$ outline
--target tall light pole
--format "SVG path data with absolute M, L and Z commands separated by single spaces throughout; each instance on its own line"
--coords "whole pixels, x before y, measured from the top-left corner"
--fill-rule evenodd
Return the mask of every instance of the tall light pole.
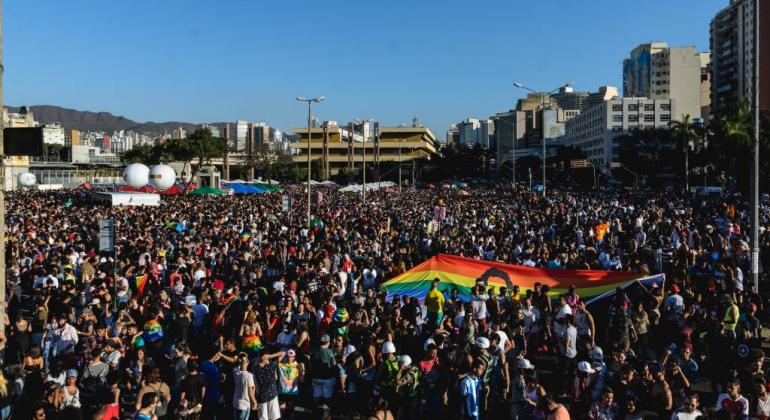
M 311 127 L 312 123 L 311 106 L 312 103 L 319 103 L 326 99 L 322 96 L 314 98 L 306 98 L 297 96 L 296 101 L 306 102 L 308 107 L 307 132 L 307 205 L 307 226 L 310 227 L 311 219 L 311 146 Z
M 360 120 L 356 120 L 356 123 L 361 124 L 362 128 L 361 130 L 362 140 L 362 150 L 363 148 L 362 157 L 362 196 L 363 204 L 366 205 L 366 141 L 366 126 L 369 122 L 374 120 L 362 120 L 358 119 Z
M 4 200 L 5 176 L 3 138 L 3 127 L 4 123 L 0 117 L 0 311 L 5 311 L 6 269 L 5 252 L 6 248 L 5 235 L 5 211 Z M 2 64 L 2 38 L 1 34 L 2 8 L 2 0 L 0 0 L 0 110 L 2 110 L 3 104 L 3 97 L 2 93 L 3 83 L 4 68 Z M 1 316 L 0 318 L 0 332 L 6 337 L 5 332 L 6 326 Z M 2 347 L 6 347 L 3 343 Z
M 539 92 L 532 89 L 519 82 L 515 82 L 513 85 L 518 88 L 527 90 L 541 97 L 541 101 L 540 106 L 544 113 L 545 109 L 545 97 L 558 91 L 564 87 L 571 86 L 571 82 L 561 86 L 548 92 Z M 542 135 L 542 166 L 543 188 L 543 197 L 547 196 L 546 195 L 546 140 L 545 135 L 546 135 L 544 127 L 541 127 Z M 533 118 L 537 118 L 537 107 L 536 109 Z M 543 118 L 543 123 L 545 119 Z
M 760 9 L 759 0 L 754 0 L 754 57 L 753 80 L 754 95 L 753 102 L 753 166 L 751 198 L 752 202 L 752 240 L 751 263 L 752 279 L 755 293 L 759 293 L 759 190 L 760 186 L 759 181 L 759 151 L 760 129 L 759 106 L 760 92 L 759 88 L 760 78 L 760 62 L 759 57 L 760 51 Z

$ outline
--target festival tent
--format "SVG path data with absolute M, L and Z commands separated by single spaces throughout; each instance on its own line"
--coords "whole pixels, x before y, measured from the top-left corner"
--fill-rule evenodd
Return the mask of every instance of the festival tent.
M 129 192 L 152 193 L 158 193 L 158 189 L 148 185 L 146 185 L 142 187 L 134 187 L 126 185 L 117 188 L 116 191 L 123 192 Z
M 260 183 L 256 183 L 251 186 L 258 188 L 262 190 L 262 192 L 279 192 L 283 190 L 283 188 L 277 185 L 273 184 Z
M 206 186 L 205 187 L 201 187 L 194 190 L 188 194 L 198 196 L 203 195 L 224 195 L 227 193 L 226 192 L 220 189 L 214 187 Z
M 185 190 L 185 186 L 180 183 L 176 183 L 171 187 L 163 191 L 160 191 L 160 194 L 165 195 L 179 195 L 184 194 Z M 195 184 L 188 184 L 186 190 L 191 191 L 195 189 Z
M 432 282 L 436 278 L 440 279 L 439 291 L 446 292 L 452 289 L 458 289 L 460 298 L 469 302 L 471 295 L 471 289 L 479 279 L 496 290 L 504 286 L 510 291 L 514 285 L 519 286 L 522 294 L 534 288 L 536 281 L 551 288 L 549 294 L 552 298 L 568 292 L 569 286 L 574 285 L 579 296 L 590 304 L 614 295 L 617 287 L 624 289 L 634 285 L 640 285 L 645 288 L 663 286 L 664 276 L 660 275 L 645 277 L 636 273 L 589 270 L 545 269 L 505 264 L 454 256 L 440 253 L 408 271 L 384 283 L 383 287 L 387 292 L 389 300 L 395 295 L 406 297 L 415 297 L 422 300 L 429 290 Z
M 241 184 L 235 183 L 237 184 L 232 184 L 224 185 L 223 188 L 232 190 L 234 194 L 253 194 L 262 193 L 266 191 L 261 188 L 254 186 L 246 184 Z

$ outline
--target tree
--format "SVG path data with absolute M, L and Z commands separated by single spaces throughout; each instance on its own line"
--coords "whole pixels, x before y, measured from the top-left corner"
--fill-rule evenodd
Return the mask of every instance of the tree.
M 218 137 L 213 137 L 209 128 L 199 128 L 185 138 L 172 140 L 167 142 L 163 145 L 173 157 L 176 160 L 184 162 L 184 167 L 189 167 L 190 173 L 190 180 L 194 180 L 202 167 L 211 163 L 212 159 L 222 157 L 226 150 L 227 145 L 226 140 Z M 194 162 L 196 166 L 192 166 Z M 187 186 L 185 183 L 185 191 Z
M 671 126 L 675 138 L 679 140 L 682 145 L 682 152 L 684 156 L 684 169 L 685 189 L 689 189 L 689 173 L 690 175 L 689 162 L 690 150 L 700 150 L 702 143 L 698 140 L 702 140 L 702 133 L 698 126 L 692 123 L 690 115 L 683 115 L 682 121 L 672 121 Z
M 174 157 L 168 147 L 163 144 L 158 144 L 153 146 L 147 145 L 142 145 L 127 151 L 122 154 L 122 160 L 126 163 L 142 163 L 148 165 L 156 165 L 165 162 L 173 161 Z

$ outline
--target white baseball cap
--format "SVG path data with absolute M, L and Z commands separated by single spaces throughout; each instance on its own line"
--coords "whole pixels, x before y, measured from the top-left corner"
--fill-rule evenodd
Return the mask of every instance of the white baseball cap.
M 594 373 L 595 371 L 592 367 L 590 363 L 586 361 L 582 361 L 578 363 L 577 367 L 580 372 L 589 373 Z
M 399 357 L 399 362 L 405 367 L 407 367 L 411 365 L 412 361 L 411 357 L 407 355 L 403 355 Z
M 391 354 L 396 353 L 396 349 L 395 345 L 391 342 L 389 341 L 385 341 L 382 346 L 382 353 L 385 354 Z
M 490 340 L 485 337 L 478 337 L 475 341 L 476 346 L 480 348 L 481 349 L 486 349 L 490 347 L 490 342 L 488 341 Z
M 516 368 L 528 370 L 534 369 L 536 367 L 527 359 L 518 359 L 516 363 Z

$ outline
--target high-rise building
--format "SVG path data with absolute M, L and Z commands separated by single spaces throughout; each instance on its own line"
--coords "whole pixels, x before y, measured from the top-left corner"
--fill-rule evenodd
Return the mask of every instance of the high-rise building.
M 491 119 L 481 119 L 480 122 L 480 126 L 478 132 L 478 140 L 481 147 L 485 149 L 495 149 L 495 130 L 494 121 Z
M 670 47 L 664 42 L 641 44 L 631 52 L 630 57 L 623 61 L 623 91 L 624 97 L 659 99 L 675 99 L 677 106 L 677 114 L 674 119 L 681 119 L 685 115 L 689 115 L 693 119 L 701 119 L 701 98 L 700 94 L 701 80 L 701 57 L 696 51 L 694 46 Z
M 613 98 L 592 107 L 566 122 L 565 127 L 565 145 L 575 147 L 585 152 L 592 164 L 603 170 L 608 170 L 610 162 L 618 161 L 618 137 L 631 131 L 670 127 L 672 116 L 680 114 L 675 107 L 675 99 L 619 98 Z
M 110 151 L 111 149 L 111 136 L 108 134 L 104 133 L 102 137 L 102 149 L 105 151 Z
M 459 140 L 459 146 L 464 147 L 472 147 L 479 143 L 478 135 L 478 131 L 480 127 L 480 123 L 478 119 L 470 118 L 458 124 Z
M 79 130 L 75 129 L 65 129 L 65 146 L 80 145 L 81 143 L 81 134 Z
M 711 69 L 711 107 L 712 113 L 721 107 L 734 106 L 744 100 L 753 106 L 754 49 L 755 33 L 754 17 L 755 0 L 730 0 L 730 4 L 715 15 L 711 22 L 710 29 Z M 770 54 L 765 53 L 760 55 L 760 108 L 764 110 L 770 109 Z M 770 2 L 761 0 L 759 21 L 760 33 L 760 45 L 766 53 L 770 44 Z
M 575 92 L 571 85 L 568 85 L 561 88 L 558 93 L 551 95 L 558 105 L 559 108 L 565 110 L 574 110 L 578 111 L 583 110 L 586 105 L 586 101 L 589 96 L 589 92 Z
M 254 148 L 256 152 L 264 151 L 269 149 L 270 141 L 270 127 L 267 123 L 263 122 L 259 122 L 254 125 L 254 131 L 255 129 L 254 138 Z
M 459 131 L 457 123 L 452 123 L 447 131 L 446 138 L 446 145 L 459 146 Z
M 495 116 L 491 118 L 494 124 L 496 146 L 496 157 L 497 167 L 499 168 L 506 162 L 510 163 L 512 159 L 512 151 L 516 148 L 521 148 L 526 130 L 526 115 L 524 111 L 510 110 L 508 111 L 495 114 Z
M 701 117 L 705 125 L 708 125 L 710 121 L 711 107 L 711 80 L 710 53 L 700 53 L 699 56 L 701 64 L 700 94 L 701 112 Z
M 250 124 L 248 121 L 238 120 L 235 124 L 235 132 L 232 140 L 231 147 L 237 151 L 245 151 L 247 147 L 247 140 L 249 132 L 249 128 Z

